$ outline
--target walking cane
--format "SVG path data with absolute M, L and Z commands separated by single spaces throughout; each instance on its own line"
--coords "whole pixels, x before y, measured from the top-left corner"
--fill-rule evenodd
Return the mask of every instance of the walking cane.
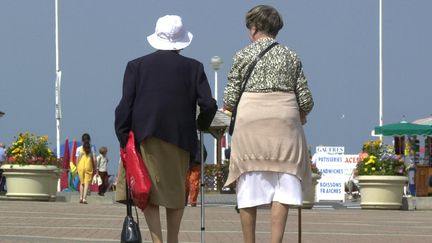
M 201 211 L 201 241 L 199 242 L 204 243 L 205 241 L 205 215 L 204 196 L 204 172 L 205 174 L 204 167 L 204 151 L 203 136 L 203 132 L 201 131 L 199 132 L 200 140 L 200 146 L 201 174 L 200 191 Z
M 302 224 L 301 219 L 301 214 L 302 206 L 299 206 L 298 209 L 298 243 L 301 243 L 302 228 L 301 225 Z

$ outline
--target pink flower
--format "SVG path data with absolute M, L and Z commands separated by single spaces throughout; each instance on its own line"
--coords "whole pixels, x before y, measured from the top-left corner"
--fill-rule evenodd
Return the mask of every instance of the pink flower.
M 365 159 L 369 156 L 368 153 L 364 152 L 363 152 L 359 154 L 360 161 L 364 160 Z

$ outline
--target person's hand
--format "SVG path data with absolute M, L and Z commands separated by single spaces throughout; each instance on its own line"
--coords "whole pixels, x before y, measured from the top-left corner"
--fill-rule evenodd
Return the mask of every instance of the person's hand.
M 231 117 L 232 115 L 232 109 L 230 107 L 224 106 L 223 109 L 223 113 L 225 113 L 227 115 Z
M 304 111 L 300 111 L 300 116 L 301 124 L 304 125 L 307 123 L 307 115 Z

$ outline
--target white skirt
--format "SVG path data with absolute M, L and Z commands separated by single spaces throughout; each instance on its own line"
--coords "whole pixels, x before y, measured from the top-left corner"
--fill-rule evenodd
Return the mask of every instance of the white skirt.
M 282 204 L 293 205 L 302 205 L 302 189 L 300 180 L 295 176 L 286 173 L 262 171 L 255 171 L 244 173 L 237 179 L 237 204 L 238 208 L 242 208 L 255 207 L 261 205 L 266 205 L 275 201 Z

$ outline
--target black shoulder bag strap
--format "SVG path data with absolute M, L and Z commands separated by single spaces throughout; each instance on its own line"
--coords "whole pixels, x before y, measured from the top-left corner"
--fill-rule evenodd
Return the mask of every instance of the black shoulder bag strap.
M 245 75 L 244 81 L 241 90 L 239 94 L 239 97 L 234 107 L 233 108 L 232 113 L 229 130 L 229 134 L 232 135 L 233 133 L 237 110 L 238 104 L 239 106 L 240 99 L 245 89 L 247 83 L 254 68 L 259 60 L 272 48 L 276 45 L 278 44 L 278 42 L 274 42 L 271 44 L 265 49 L 259 53 L 253 62 L 249 65 Z

